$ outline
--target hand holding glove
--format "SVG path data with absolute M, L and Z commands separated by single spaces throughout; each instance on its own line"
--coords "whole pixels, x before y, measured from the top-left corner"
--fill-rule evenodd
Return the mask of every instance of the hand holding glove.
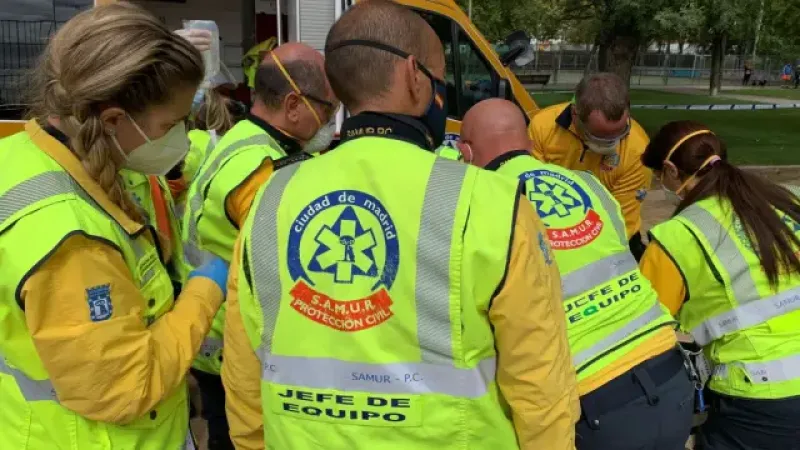
M 175 33 L 186 39 L 199 51 L 203 52 L 211 49 L 211 40 L 212 36 L 211 31 L 202 29 L 180 29 L 175 31 Z

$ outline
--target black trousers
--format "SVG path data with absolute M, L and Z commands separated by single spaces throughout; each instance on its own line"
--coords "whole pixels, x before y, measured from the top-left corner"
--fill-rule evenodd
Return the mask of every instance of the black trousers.
M 229 427 L 226 415 L 225 406 L 225 393 L 220 376 L 194 369 L 190 371 L 197 381 L 200 390 L 202 403 L 202 418 L 207 421 L 208 431 L 208 450 L 233 450 L 234 448 L 229 435 Z
M 706 395 L 710 408 L 708 420 L 701 426 L 696 438 L 695 450 L 800 450 L 800 396 L 774 400 L 748 399 L 725 396 L 706 389 Z
M 644 362 L 596 390 L 581 397 L 582 416 L 576 427 L 576 450 L 683 450 L 691 431 L 694 406 L 694 386 L 684 365 L 684 357 L 675 349 Z

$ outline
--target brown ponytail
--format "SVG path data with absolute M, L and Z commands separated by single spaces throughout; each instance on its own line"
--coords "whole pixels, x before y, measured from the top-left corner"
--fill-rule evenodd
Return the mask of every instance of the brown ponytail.
M 722 159 L 705 167 L 696 174 L 698 182 L 685 196 L 672 216 L 677 215 L 695 202 L 714 196 L 729 200 L 736 217 L 740 220 L 748 240 L 756 253 L 772 288 L 777 289 L 780 277 L 785 274 L 800 273 L 800 261 L 794 251 L 800 247 L 800 241 L 776 211 L 781 212 L 800 225 L 800 207 L 798 198 L 787 189 L 760 176 L 740 169 L 727 161 L 727 150 L 723 141 L 713 134 L 701 134 L 687 140 L 670 156 L 670 161 L 678 168 L 681 178 L 685 180 L 695 173 L 710 156 L 717 155 Z M 649 144 L 642 157 L 643 164 L 655 171 L 663 171 L 665 159 L 670 149 L 685 136 L 693 132 L 709 129 L 700 123 L 689 121 L 677 121 L 663 126 Z
M 122 2 L 96 7 L 79 14 L 66 23 L 50 41 L 35 73 L 33 114 L 42 124 L 53 118 L 58 119 L 59 127 L 70 139 L 70 149 L 82 163 L 86 171 L 101 187 L 112 201 L 134 220 L 143 221 L 142 215 L 126 192 L 118 173 L 123 163 L 123 157 L 100 120 L 99 113 L 108 106 L 118 106 L 131 115 L 143 113 L 149 107 L 169 102 L 176 87 L 189 86 L 195 89 L 203 77 L 202 59 L 198 51 L 187 41 L 166 28 L 158 19 L 139 7 Z

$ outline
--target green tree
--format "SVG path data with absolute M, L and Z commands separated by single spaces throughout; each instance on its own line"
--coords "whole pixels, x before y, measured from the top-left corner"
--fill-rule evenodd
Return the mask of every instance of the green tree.
M 560 12 L 558 3 L 546 0 L 472 0 L 472 20 L 488 40 L 495 41 L 503 39 L 513 31 L 522 30 L 539 39 L 549 39 L 557 36 L 560 29 L 559 18 Z M 464 11 L 468 9 L 469 0 L 457 0 Z
M 562 4 L 562 20 L 565 26 L 585 28 L 596 30 L 594 44 L 598 46 L 598 70 L 616 73 L 625 80 L 629 80 L 639 49 L 653 38 L 655 31 L 659 29 L 656 18 L 659 12 L 673 5 L 680 0 L 560 0 Z

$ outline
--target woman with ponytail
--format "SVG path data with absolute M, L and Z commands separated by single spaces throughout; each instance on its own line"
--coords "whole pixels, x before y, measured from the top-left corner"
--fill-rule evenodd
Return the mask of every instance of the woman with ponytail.
M 131 199 L 119 171 L 124 169 L 146 175 L 163 176 L 188 150 L 185 126 L 194 94 L 203 77 L 202 56 L 189 42 L 170 31 L 156 18 L 133 4 L 115 3 L 85 11 L 67 22 L 49 42 L 35 75 L 35 118 L 26 124 L 24 131 L 0 141 L 0 388 L 0 449 L 130 449 L 151 450 L 193 448 L 188 426 L 186 374 L 223 299 L 227 274 L 226 264 L 217 258 L 193 272 L 176 300 L 166 266 L 171 249 Z
M 704 393 L 705 401 L 710 410 L 708 420 L 700 429 L 695 448 L 699 450 L 755 449 L 778 450 L 800 449 L 800 287 L 800 204 L 795 187 L 784 187 L 735 166 L 728 161 L 725 144 L 710 129 L 696 122 L 682 121 L 666 124 L 651 141 L 642 157 L 643 163 L 658 175 L 668 198 L 672 198 L 677 206 L 671 219 L 650 230 L 650 244 L 641 261 L 642 273 L 650 279 L 661 300 L 679 320 L 682 329 L 693 336 L 712 368 Z

